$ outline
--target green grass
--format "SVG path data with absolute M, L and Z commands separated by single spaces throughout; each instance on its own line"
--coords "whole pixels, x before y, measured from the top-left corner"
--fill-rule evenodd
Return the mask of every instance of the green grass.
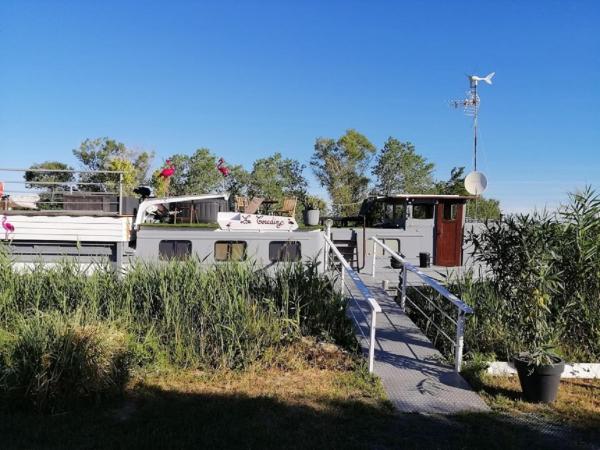
M 384 395 L 380 383 L 366 373 L 363 362 L 346 352 L 322 346 L 312 339 L 270 353 L 269 358 L 242 371 L 221 370 L 217 371 L 175 370 L 144 372 L 131 382 L 123 398 L 100 407 L 90 407 L 56 415 L 39 415 L 20 411 L 4 412 L 0 407 L 0 432 L 3 449 L 126 448 L 180 448 L 341 449 L 454 448 L 491 449 L 576 448 L 575 444 L 591 446 L 600 436 L 597 425 L 574 426 L 560 416 L 549 417 L 532 412 L 515 414 L 495 401 L 491 402 L 494 412 L 487 414 L 466 414 L 446 416 L 394 413 Z M 590 391 L 582 391 L 575 394 L 589 397 Z

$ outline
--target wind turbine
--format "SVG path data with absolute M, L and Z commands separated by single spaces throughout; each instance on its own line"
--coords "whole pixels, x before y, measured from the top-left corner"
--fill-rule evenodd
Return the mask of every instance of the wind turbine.
M 453 101 L 452 104 L 455 108 L 463 108 L 466 114 L 473 117 L 473 128 L 474 132 L 473 145 L 473 171 L 466 176 L 465 180 L 465 187 L 470 194 L 479 196 L 483 193 L 487 186 L 487 180 L 484 174 L 477 171 L 477 165 L 478 113 L 480 102 L 480 98 L 477 91 L 478 83 L 481 82 L 491 85 L 495 72 L 492 72 L 483 77 L 475 75 L 467 75 L 469 82 L 469 90 L 465 99 Z

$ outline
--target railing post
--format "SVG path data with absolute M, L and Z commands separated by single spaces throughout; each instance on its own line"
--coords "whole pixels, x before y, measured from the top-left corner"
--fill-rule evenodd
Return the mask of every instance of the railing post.
M 123 172 L 119 173 L 119 215 L 123 214 Z
M 341 275 L 341 279 L 340 292 L 342 293 L 344 292 L 345 276 L 345 269 L 343 265 L 341 265 L 340 269 Z
M 405 264 L 403 262 L 402 264 L 403 272 L 402 271 L 402 276 L 401 297 L 401 308 L 404 312 L 405 310 L 406 299 L 407 283 L 407 273 L 408 271 Z
M 371 314 L 370 338 L 369 355 L 369 373 L 373 373 L 374 359 L 375 344 L 376 326 L 376 311 L 372 309 Z
M 461 369 L 463 356 L 464 337 L 465 319 L 465 313 L 459 309 L 458 312 L 456 332 L 455 353 L 455 372 L 459 373 Z
M 329 255 L 330 251 L 328 242 L 326 241 L 324 246 L 325 250 L 324 259 L 325 270 L 329 270 Z M 328 240 L 331 240 L 331 231 L 332 221 L 329 219 L 325 221 L 325 222 L 326 227 L 325 234 Z
M 376 267 L 376 256 L 377 244 L 375 240 L 373 240 L 373 246 L 372 265 L 372 277 L 375 277 Z

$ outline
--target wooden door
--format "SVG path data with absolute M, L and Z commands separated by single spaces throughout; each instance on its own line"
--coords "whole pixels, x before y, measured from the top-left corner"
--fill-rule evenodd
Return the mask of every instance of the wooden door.
M 452 203 L 448 202 L 439 202 L 436 208 L 435 241 L 435 265 L 451 267 L 461 265 L 463 237 L 463 204 Z

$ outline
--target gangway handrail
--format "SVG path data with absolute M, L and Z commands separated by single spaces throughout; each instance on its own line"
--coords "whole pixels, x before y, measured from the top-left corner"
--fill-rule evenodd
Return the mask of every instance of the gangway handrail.
M 427 275 L 411 264 L 404 258 L 378 239 L 372 236 L 373 245 L 372 276 L 375 277 L 376 273 L 376 250 L 377 244 L 393 258 L 401 263 L 404 269 L 402 273 L 402 282 L 400 299 L 401 303 L 401 307 L 404 311 L 406 300 L 410 301 L 416 309 L 428 319 L 432 325 L 440 331 L 444 337 L 451 341 L 455 351 L 455 371 L 459 372 L 462 365 L 464 341 L 465 315 L 474 313 L 474 309 L 452 293 L 445 287 L 431 277 Z M 416 275 L 428 286 L 432 288 L 457 308 L 458 312 L 456 321 L 452 320 L 456 327 L 456 335 L 453 341 L 445 332 L 428 317 L 426 313 L 413 302 L 406 294 L 407 282 L 407 276 L 408 270 Z M 438 306 L 428 298 L 424 298 L 430 303 L 439 310 Z
M 445 287 L 435 280 L 421 271 L 416 267 L 408 262 L 401 256 L 396 253 L 389 247 L 375 237 L 370 238 L 391 255 L 395 259 L 402 263 L 406 269 L 416 274 L 427 284 L 433 288 L 452 303 L 459 309 L 468 314 L 472 314 L 474 311 L 470 306 L 446 289 Z M 375 261 L 374 257 L 373 261 Z
M 343 269 L 341 272 L 341 285 L 343 290 L 345 283 L 344 273 L 347 273 L 349 277 L 369 305 L 371 310 L 370 336 L 369 343 L 369 372 L 372 373 L 374 365 L 374 356 L 376 333 L 376 315 L 382 311 L 380 306 L 372 294 L 370 290 L 364 283 L 346 260 L 339 250 L 335 245 L 330 238 L 330 227 L 328 227 L 324 239 L 326 243 L 325 254 L 325 266 L 327 267 L 327 263 L 329 256 L 329 250 L 331 250 L 335 256 L 340 262 Z

